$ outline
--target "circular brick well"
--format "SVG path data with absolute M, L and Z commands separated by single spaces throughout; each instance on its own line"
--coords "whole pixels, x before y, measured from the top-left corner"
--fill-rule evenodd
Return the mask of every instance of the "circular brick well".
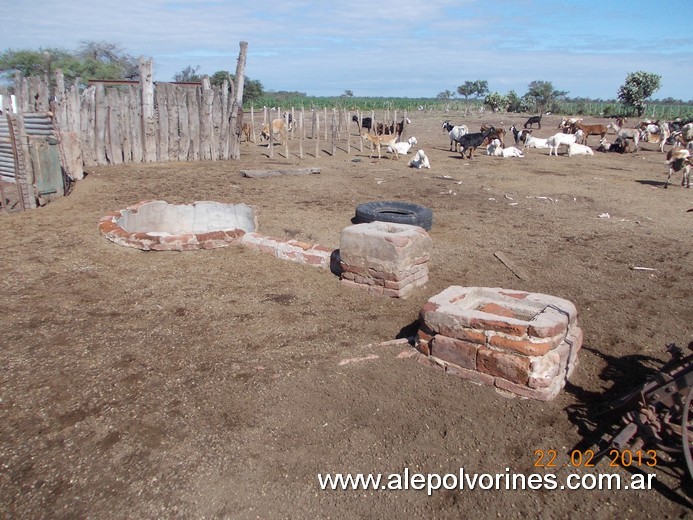
M 99 220 L 99 229 L 107 238 L 117 244 L 147 250 L 164 250 L 185 251 L 223 247 L 240 239 L 245 233 L 254 232 L 258 226 L 253 208 L 245 204 L 233 204 L 208 201 L 201 201 L 190 204 L 173 204 L 163 201 L 144 201 L 119 211 L 105 216 Z

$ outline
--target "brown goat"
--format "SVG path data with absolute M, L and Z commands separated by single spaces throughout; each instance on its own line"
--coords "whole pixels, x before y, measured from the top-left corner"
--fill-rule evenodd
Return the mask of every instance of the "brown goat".
M 571 133 L 576 133 L 578 129 L 582 130 L 585 135 L 585 141 L 589 135 L 597 135 L 601 138 L 605 137 L 608 129 L 606 125 L 602 124 L 596 124 L 588 125 L 582 124 L 579 120 L 571 125 Z

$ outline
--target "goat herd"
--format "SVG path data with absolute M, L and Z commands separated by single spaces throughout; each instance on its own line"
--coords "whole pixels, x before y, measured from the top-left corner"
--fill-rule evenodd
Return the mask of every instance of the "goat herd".
M 669 185 L 672 175 L 679 171 L 682 175 L 681 186 L 690 187 L 690 171 L 693 164 L 693 121 L 676 121 L 665 122 L 645 120 L 633 127 L 626 127 L 626 118 L 618 118 L 609 123 L 585 124 L 582 118 L 563 117 L 555 134 L 547 138 L 540 138 L 533 135 L 534 124 L 541 130 L 542 115 L 529 117 L 520 130 L 514 125 L 509 126 L 509 136 L 502 124 L 499 128 L 483 123 L 479 132 L 470 132 L 468 125 L 454 125 L 448 119 L 442 123 L 442 129 L 449 134 L 451 151 L 457 151 L 471 160 L 477 148 L 484 146 L 488 156 L 522 158 L 529 148 L 549 149 L 549 156 L 558 154 L 560 147 L 566 147 L 568 156 L 594 155 L 594 151 L 624 153 L 637 151 L 641 142 L 658 143 L 658 150 L 663 153 L 665 144 L 672 146 L 667 155 L 668 175 L 665 187 Z M 417 139 L 412 137 L 405 141 L 400 140 L 406 125 L 412 122 L 406 116 L 399 122 L 374 124 L 373 118 L 353 115 L 351 120 L 357 124 L 361 138 L 371 146 L 371 158 L 376 148 L 381 159 L 383 146 L 397 159 L 400 155 L 407 155 L 414 145 L 418 144 Z M 272 133 L 286 140 L 286 129 L 292 127 L 291 114 L 285 114 L 284 119 L 275 119 L 272 123 Z M 430 160 L 420 148 L 408 164 L 412 168 L 430 168 Z M 599 137 L 598 145 L 594 150 L 586 144 L 589 137 Z M 269 139 L 269 125 L 265 123 L 260 138 Z M 243 132 L 249 141 L 250 127 L 244 123 Z M 611 143 L 606 140 L 610 130 L 616 137 Z M 506 137 L 513 139 L 515 146 L 506 146 Z
M 659 151 L 663 153 L 665 144 L 673 146 L 667 154 L 668 175 L 665 187 L 669 185 L 672 175 L 676 172 L 682 172 L 682 186 L 690 188 L 690 170 L 693 163 L 693 122 L 676 120 L 671 122 L 645 121 L 634 127 L 626 127 L 626 118 L 618 118 L 607 124 L 585 124 L 581 118 L 563 117 L 555 134 L 547 138 L 532 136 L 534 124 L 541 130 L 542 115 L 530 117 L 520 130 L 514 125 L 509 127 L 510 138 L 514 140 L 515 146 L 505 146 L 508 133 L 504 128 L 482 124 L 479 132 L 470 132 L 467 125 L 454 125 L 448 119 L 442 123 L 442 129 L 449 134 L 451 151 L 457 151 L 471 160 L 477 148 L 484 146 L 487 155 L 492 156 L 522 158 L 529 148 L 549 149 L 549 154 L 558 156 L 559 148 L 565 147 L 568 156 L 594 155 L 594 151 L 624 153 L 636 152 L 641 142 L 658 143 Z M 378 157 L 381 157 L 381 146 L 386 144 L 390 153 L 397 157 L 401 154 L 407 154 L 412 145 L 418 143 L 413 136 L 405 143 L 399 141 L 405 123 L 410 123 L 408 119 L 389 127 L 380 124 L 374 136 L 369 133 L 372 127 L 370 118 L 363 118 L 359 128 L 363 139 L 378 148 Z M 430 163 L 422 149 L 408 165 L 419 168 L 430 168 Z M 592 136 L 599 138 L 598 146 L 593 150 L 586 142 Z M 616 136 L 613 142 L 606 141 L 610 130 Z M 353 121 L 359 123 L 358 117 L 353 116 Z

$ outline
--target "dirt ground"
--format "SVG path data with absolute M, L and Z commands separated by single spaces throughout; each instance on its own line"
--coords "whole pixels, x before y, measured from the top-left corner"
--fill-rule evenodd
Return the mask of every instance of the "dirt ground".
M 298 141 L 292 141 L 290 159 L 277 147 L 271 160 L 266 147 L 244 142 L 241 161 L 136 165 L 90 169 L 69 195 L 37 210 L 0 216 L 0 329 L 3 358 L 0 373 L 0 516 L 7 518 L 458 518 L 683 518 L 690 512 L 691 486 L 681 458 L 671 460 L 659 452 L 657 467 L 610 468 L 606 458 L 594 469 L 564 467 L 573 448 L 586 449 L 619 419 L 593 416 L 601 404 L 640 384 L 668 358 L 664 347 L 671 342 L 685 348 L 693 338 L 693 190 L 682 189 L 678 173 L 666 191 L 664 155 L 646 142 L 637 153 L 548 157 L 548 150 L 529 150 L 524 159 L 485 157 L 481 149 L 471 161 L 451 151 L 441 124 L 445 118 L 476 130 L 481 122 L 523 124 L 526 116 L 412 113 L 404 137 L 415 136 L 431 160 L 430 171 L 407 168 L 409 157 L 370 159 L 367 147 L 359 152 L 356 127 L 351 127 L 351 155 L 343 142 L 333 157 L 326 142 L 318 159 L 312 141 L 306 142 L 304 159 L 297 158 Z M 261 233 L 339 248 L 339 232 L 351 223 L 357 203 L 379 200 L 402 200 L 427 205 L 434 214 L 429 282 L 404 301 L 374 295 L 342 285 L 329 271 L 284 261 L 240 246 L 193 252 L 145 252 L 116 245 L 100 236 L 96 223 L 101 216 L 148 198 L 183 204 L 202 199 L 256 205 Z M 585 340 L 573 378 L 555 400 L 546 403 L 509 397 L 399 356 L 403 348 L 377 344 L 413 333 L 424 301 L 451 285 L 498 287 L 551 294 L 575 303 Z M 560 483 L 571 473 L 657 474 L 651 490 L 437 490 L 320 490 L 318 473 L 459 473 L 461 467 L 467 473 L 555 473 Z M 242 179 L 241 168 L 321 167 L 320 175 Z M 558 469 L 535 467 L 538 450 L 556 450 Z M 560 118 L 546 116 L 537 136 L 553 135 Z M 501 251 L 524 275 L 522 280 L 493 255 Z

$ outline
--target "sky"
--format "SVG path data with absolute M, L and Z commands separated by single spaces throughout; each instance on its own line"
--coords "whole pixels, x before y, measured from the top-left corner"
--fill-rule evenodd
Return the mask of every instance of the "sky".
M 211 75 L 220 70 L 235 72 L 241 41 L 248 42 L 246 78 L 260 81 L 266 91 L 299 91 L 311 96 L 338 96 L 349 90 L 356 96 L 431 98 L 446 90 L 453 92 L 466 81 L 487 80 L 490 92 L 525 94 L 531 81 L 546 81 L 572 98 L 615 99 L 628 74 L 640 70 L 661 75 L 661 88 L 651 97 L 693 100 L 693 41 L 690 37 L 693 0 L 632 1 L 624 2 L 584 0 L 432 0 L 425 2 L 410 0 L 345 0 L 340 2 L 296 0 L 271 1 L 199 0 L 93 0 L 87 3 L 73 0 L 0 0 L 3 24 L 0 34 L 0 50 L 60 48 L 74 52 L 84 41 L 115 43 L 127 54 L 153 60 L 155 81 L 173 81 L 173 76 L 189 66 L 199 67 L 198 73 Z

